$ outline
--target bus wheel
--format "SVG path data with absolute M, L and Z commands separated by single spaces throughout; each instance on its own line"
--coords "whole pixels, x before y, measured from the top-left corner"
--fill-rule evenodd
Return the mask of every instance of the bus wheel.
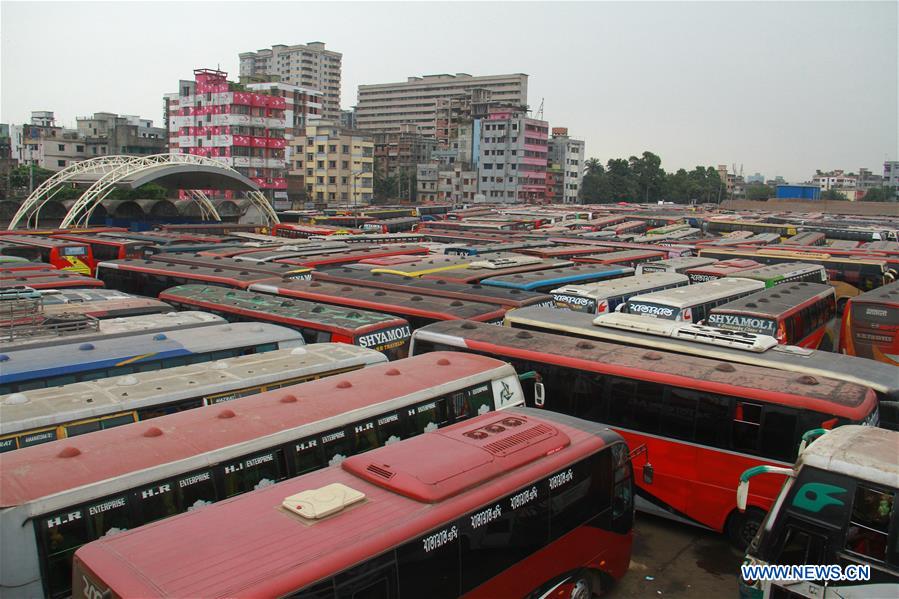
M 741 551 L 745 550 L 753 539 L 760 528 L 765 515 L 765 512 L 757 508 L 750 507 L 742 514 L 736 511 L 731 515 L 727 529 L 728 536 L 733 545 Z
M 583 572 L 576 577 L 571 589 L 570 595 L 570 599 L 592 599 L 593 595 L 593 586 L 589 574 L 585 572 Z

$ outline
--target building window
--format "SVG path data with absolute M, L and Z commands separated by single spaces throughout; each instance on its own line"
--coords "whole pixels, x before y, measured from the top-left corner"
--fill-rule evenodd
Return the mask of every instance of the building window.
M 65 151 L 65 145 L 63 144 L 58 144 L 58 151 Z
M 335 184 L 336 182 L 336 177 L 331 176 L 329 177 L 328 178 L 328 183 L 331 184 Z
M 350 151 L 349 146 L 347 145 L 343 145 L 342 148 L 342 152 L 345 153 L 349 153 Z
M 57 164 L 59 167 L 65 167 L 66 165 L 66 164 L 65 160 L 59 160 L 58 159 Z

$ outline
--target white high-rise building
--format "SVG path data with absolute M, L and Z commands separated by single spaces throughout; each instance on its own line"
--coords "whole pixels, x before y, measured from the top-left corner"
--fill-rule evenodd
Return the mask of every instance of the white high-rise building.
M 562 195 L 561 200 L 565 203 L 577 203 L 584 174 L 585 150 L 585 141 L 571 138 L 568 134 L 568 129 L 563 127 L 552 127 L 552 136 L 549 141 L 549 147 L 548 154 L 549 162 L 560 166 L 562 170 Z

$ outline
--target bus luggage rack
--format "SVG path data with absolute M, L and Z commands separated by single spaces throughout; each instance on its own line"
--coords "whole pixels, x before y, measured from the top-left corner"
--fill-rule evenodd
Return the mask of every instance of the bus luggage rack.
M 761 353 L 779 345 L 774 337 L 693 324 L 683 324 L 673 321 L 637 315 L 618 313 L 600 315 L 594 319 L 593 324 L 599 326 L 679 339 Z
M 0 342 L 10 342 L 14 340 L 29 337 L 39 337 L 62 336 L 76 332 L 99 331 L 99 320 L 92 316 L 73 313 L 61 313 L 49 317 L 44 314 L 42 295 L 34 290 L 26 287 L 0 291 Z

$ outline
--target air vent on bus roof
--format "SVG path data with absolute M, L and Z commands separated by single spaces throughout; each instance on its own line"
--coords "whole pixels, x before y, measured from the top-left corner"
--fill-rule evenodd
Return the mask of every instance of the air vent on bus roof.
M 304 491 L 288 497 L 283 500 L 282 505 L 288 511 L 304 518 L 314 520 L 321 519 L 341 511 L 346 508 L 365 499 L 365 494 L 340 483 L 333 483 L 320 488 Z

